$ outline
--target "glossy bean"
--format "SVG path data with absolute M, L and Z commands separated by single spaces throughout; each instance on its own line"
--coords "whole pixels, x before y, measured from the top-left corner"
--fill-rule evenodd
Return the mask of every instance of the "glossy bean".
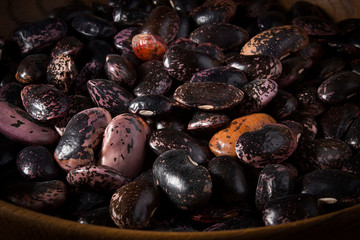
M 267 165 L 271 163 L 280 163 L 285 160 L 296 150 L 297 144 L 297 139 L 292 131 L 287 127 L 283 125 L 279 124 L 268 124 L 258 130 L 244 133 L 239 137 L 235 145 L 236 153 L 240 160 L 245 163 L 256 168 L 263 168 Z
M 105 130 L 99 159 L 99 163 L 113 168 L 120 172 L 124 176 L 131 178 L 136 177 L 140 171 L 146 155 L 145 145 L 150 132 L 148 125 L 144 121 L 144 120 L 136 115 L 128 113 L 124 113 L 115 117 L 110 121 Z
M 56 143 L 59 137 L 59 136 L 54 129 L 39 122 L 33 119 L 28 113 L 21 109 L 5 102 L 0 102 L 0 113 L 2 117 L 0 119 L 0 132 L 9 138 L 15 141 L 30 145 L 46 145 Z
M 210 159 L 210 154 L 206 146 L 199 140 L 180 130 L 168 128 L 164 128 L 159 130 L 153 131 L 151 135 L 149 140 L 149 144 L 152 150 L 158 155 L 159 155 L 169 150 L 178 149 L 186 150 L 194 162 L 198 164 L 203 164 L 207 163 Z
M 48 120 L 57 119 L 66 115 L 70 107 L 70 101 L 67 95 L 66 95 L 61 91 L 51 85 L 39 84 L 33 84 L 24 87 L 21 92 L 22 101 L 26 111 L 35 119 L 42 121 Z
M 303 48 L 307 45 L 309 40 L 308 35 L 305 30 L 300 27 L 289 25 L 282 26 L 271 28 L 262 32 L 255 36 L 246 43 L 242 48 L 240 53 L 244 55 L 257 55 L 261 54 L 265 55 L 269 55 L 274 57 L 280 59 L 292 52 L 295 52 Z
M 179 149 L 175 150 L 169 150 L 160 155 L 155 161 L 153 165 L 153 171 L 155 183 L 162 189 L 170 200 L 179 208 L 184 210 L 193 209 L 202 205 L 208 202 L 211 196 L 212 190 L 212 181 L 208 170 L 204 167 L 198 164 L 190 157 L 186 151 Z
M 129 106 L 134 97 L 129 91 L 116 82 L 104 79 L 93 79 L 87 81 L 88 91 L 92 100 L 97 106 L 105 109 L 109 111 L 112 116 L 114 117 L 122 113 L 127 112 Z
M 54 151 L 54 157 L 61 168 L 67 172 L 77 167 L 88 165 L 95 162 L 94 152 L 101 142 L 105 128 L 111 120 L 111 115 L 106 109 L 96 107 L 84 110 L 73 116 L 69 122 L 64 133 L 61 137 Z

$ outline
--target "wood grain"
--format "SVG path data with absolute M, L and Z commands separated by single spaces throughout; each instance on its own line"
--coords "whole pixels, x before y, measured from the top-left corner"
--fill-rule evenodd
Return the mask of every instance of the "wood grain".
M 95 240 L 99 239 L 114 240 L 217 240 L 258 240 L 262 239 L 271 240 L 315 240 L 324 239 L 328 240 L 347 239 L 357 239 L 352 236 L 359 236 L 360 232 L 360 204 L 346 209 L 305 220 L 269 227 L 264 227 L 214 232 L 166 232 L 131 230 L 126 230 L 114 228 L 91 225 L 86 225 L 49 216 L 29 210 L 18 207 L 0 200 L 0 239 L 5 240 L 9 239 L 14 240 L 34 239 L 43 240 L 64 240 L 68 239 L 87 240 Z
M 358 0 L 306 0 L 304 1 L 310 2 L 321 7 L 327 14 L 333 18 L 333 20 L 337 22 L 347 18 L 351 18 L 360 17 L 360 1 Z M 286 9 L 290 9 L 291 5 L 297 0 L 280 0 L 280 1 L 284 6 Z

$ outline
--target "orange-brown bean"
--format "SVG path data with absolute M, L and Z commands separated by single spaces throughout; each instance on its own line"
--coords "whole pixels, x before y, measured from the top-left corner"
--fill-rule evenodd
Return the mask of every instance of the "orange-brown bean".
M 272 123 L 276 123 L 276 120 L 269 115 L 264 113 L 255 113 L 249 115 L 243 116 L 235 119 L 230 123 L 228 127 L 218 132 L 213 136 L 209 142 L 209 147 L 212 152 L 217 156 L 225 155 L 236 156 L 235 148 L 235 144 L 240 135 L 246 132 L 253 131 L 258 129 L 268 124 Z

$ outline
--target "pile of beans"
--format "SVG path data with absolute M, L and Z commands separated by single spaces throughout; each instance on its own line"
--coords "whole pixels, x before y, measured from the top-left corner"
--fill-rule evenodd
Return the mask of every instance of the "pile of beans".
M 152 0 L 108 0 L 107 3 L 94 2 L 89 6 L 78 1 L 51 11 L 47 18 L 19 26 L 11 39 L 0 39 L 0 116 L 0 198 L 25 208 L 84 223 L 131 229 L 171 231 L 213 231 L 275 225 L 309 218 L 355 205 L 360 201 L 360 46 L 360 19 L 351 19 L 335 22 L 319 7 L 309 2 L 298 1 L 287 11 L 275 0 Z

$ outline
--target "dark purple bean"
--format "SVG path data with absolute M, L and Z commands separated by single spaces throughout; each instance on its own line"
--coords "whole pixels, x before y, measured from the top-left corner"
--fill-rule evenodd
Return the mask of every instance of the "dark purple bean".
M 106 74 L 110 80 L 117 82 L 123 86 L 133 88 L 136 83 L 137 79 L 136 78 L 136 71 L 134 67 L 131 62 L 127 60 L 124 56 L 122 56 L 115 54 L 110 54 L 106 56 L 106 61 L 104 66 Z
M 206 131 L 217 130 L 217 129 L 225 126 L 230 122 L 230 118 L 226 115 L 217 113 L 208 112 L 204 112 L 198 111 L 193 115 L 187 126 L 187 129 L 193 131 Z
M 173 41 L 169 46 L 169 48 L 173 48 L 174 47 L 178 49 L 179 47 L 182 48 L 186 48 L 191 50 L 195 50 L 197 45 L 196 43 L 185 37 L 181 38 L 179 38 Z
M 122 24 L 126 26 L 140 25 L 144 25 L 143 24 L 149 16 L 149 12 L 148 12 L 143 9 L 137 8 L 129 8 L 122 6 L 118 7 L 115 7 L 113 11 L 113 22 L 116 23 Z
M 174 93 L 173 96 L 175 100 L 187 106 L 201 110 L 220 110 L 229 109 L 237 105 L 241 102 L 244 97 L 244 93 L 240 89 L 236 88 L 231 85 L 225 83 L 217 82 L 197 82 L 195 83 L 185 83 L 177 88 Z M 213 97 L 216 96 L 216 98 Z
M 163 95 L 167 93 L 172 85 L 172 80 L 165 69 L 163 63 L 158 60 L 152 60 L 144 63 L 137 68 L 138 83 L 133 90 L 134 95 L 138 97 L 148 95 Z
M 130 102 L 129 107 L 129 112 L 145 117 L 158 117 L 162 115 L 165 115 L 170 113 L 172 109 L 172 105 L 170 100 L 166 97 L 161 95 L 145 95 L 147 96 L 143 96 L 135 98 Z
M 207 1 L 193 10 L 191 13 L 191 15 L 195 22 L 198 26 L 214 23 L 226 23 L 231 21 L 235 15 L 236 13 L 236 4 L 234 1 L 230 0 L 216 0 L 214 1 Z
M 52 85 L 38 84 L 34 84 L 25 86 L 21 92 L 22 101 L 26 111 L 35 119 L 42 121 L 57 119 L 62 117 L 66 115 L 70 107 L 70 102 L 69 97 L 59 90 Z
M 353 72 L 347 71 L 343 71 L 345 72 L 340 72 L 333 75 L 322 83 L 318 88 L 318 95 L 321 100 L 327 103 L 333 104 L 342 102 L 345 100 L 358 93 L 360 89 L 360 75 Z
M 91 101 L 88 97 L 81 95 L 70 95 L 69 97 L 70 105 L 69 109 L 66 115 L 63 117 L 55 121 L 54 126 L 56 130 L 59 134 L 61 136 L 63 135 L 66 129 L 66 126 L 72 117 L 77 113 L 81 111 L 89 108 L 94 107 Z
M 270 164 L 264 167 L 260 173 L 256 189 L 255 202 L 257 209 L 261 212 L 264 208 L 267 202 L 274 199 L 287 196 L 293 194 L 295 191 L 295 181 L 296 177 L 290 169 L 286 165 L 278 164 Z
M 138 179 L 118 189 L 112 196 L 110 203 L 110 215 L 116 225 L 120 228 L 136 229 L 143 228 L 149 224 L 150 219 L 153 215 L 158 207 L 159 203 L 159 197 L 157 188 L 154 185 L 152 181 L 142 180 L 144 179 Z
M 2 116 L 0 119 L 0 132 L 9 138 L 15 141 L 30 145 L 42 145 L 53 144 L 58 140 L 59 136 L 54 129 L 50 128 L 49 126 L 43 125 L 32 118 L 28 113 L 21 109 L 5 102 L 0 101 L 0 115 Z
M 282 64 L 278 59 L 271 56 L 263 55 L 238 55 L 238 54 L 225 59 L 228 66 L 244 71 L 246 75 L 249 82 L 254 80 L 263 79 L 270 79 L 275 80 L 281 75 L 282 69 Z
M 76 59 L 78 57 L 82 50 L 84 45 L 80 40 L 72 36 L 67 36 L 69 37 L 66 37 L 57 42 L 57 43 L 51 52 L 51 57 L 54 58 L 57 56 L 65 54 L 71 55 L 72 57 Z
M 295 25 L 304 29 L 309 35 L 316 36 L 330 36 L 334 35 L 338 33 L 338 30 L 336 24 L 328 20 L 322 18 L 311 16 L 301 16 L 293 19 L 292 22 Z
M 24 59 L 22 59 L 18 66 L 17 71 L 15 76 L 17 81 L 18 81 L 24 84 L 28 84 L 36 82 L 38 82 L 45 79 L 46 77 L 47 66 L 48 66 L 50 59 L 46 54 L 34 54 L 26 56 Z
M 53 157 L 51 152 L 46 148 L 42 146 L 28 146 L 20 151 L 17 156 L 16 160 L 16 164 L 19 171 L 25 179 L 38 181 L 45 180 L 55 180 L 58 174 L 59 169 Z
M 164 55 L 163 60 L 164 66 L 170 75 L 180 81 L 185 82 L 189 81 L 194 74 L 199 71 L 210 68 L 216 67 L 221 65 L 221 62 L 215 58 L 206 54 L 202 52 L 196 51 L 193 47 L 193 49 L 186 48 L 178 46 L 174 46 L 169 48 Z
M 318 132 L 318 125 L 316 120 L 314 116 L 308 112 L 307 111 L 295 110 L 291 116 L 290 114 L 290 119 L 294 121 L 299 122 L 303 127 L 302 137 L 300 137 L 304 140 L 309 140 L 314 139 Z
M 349 144 L 352 148 L 356 149 L 360 149 L 360 118 L 359 116 L 355 118 L 351 124 L 345 136 L 345 142 Z
M 344 161 L 352 157 L 351 147 L 343 141 L 336 139 L 315 139 L 311 140 L 303 141 L 299 146 L 294 157 L 296 158 L 295 165 L 297 165 L 300 170 L 307 172 L 318 169 L 341 169 Z
M 77 68 L 71 56 L 67 55 L 59 55 L 52 59 L 48 65 L 47 70 L 47 79 L 49 83 L 53 85 L 60 90 L 66 93 L 70 92 L 70 88 L 74 82 L 78 75 Z
M 90 79 L 97 79 L 100 75 L 103 70 L 104 65 L 102 63 L 95 59 L 94 59 L 87 63 L 86 63 L 79 73 L 75 81 L 75 90 L 76 94 L 84 95 L 88 95 L 87 81 Z
M 298 103 L 297 99 L 290 93 L 282 89 L 279 89 L 277 94 L 276 95 L 266 107 L 264 111 L 270 114 L 274 117 L 279 119 L 283 119 L 287 117 L 293 113 L 296 110 Z
M 222 50 L 216 45 L 212 43 L 203 43 L 199 45 L 198 45 L 196 49 L 197 51 L 202 52 L 210 56 L 215 58 L 216 59 L 221 62 L 224 62 L 225 56 Z
M 62 181 L 56 180 L 50 180 L 52 181 L 36 182 L 15 182 L 7 186 L 3 193 L 4 198 L 8 201 L 19 206 L 36 211 L 42 212 L 55 209 L 62 205 L 65 201 L 67 193 L 66 186 Z
M 239 70 L 238 69 L 226 66 L 219 66 L 221 67 L 217 67 L 203 70 L 196 73 L 193 76 L 190 80 L 190 83 L 199 82 L 221 82 L 229 84 L 240 89 L 241 89 L 242 86 L 248 82 L 246 77 L 243 71 Z
M 349 102 L 345 102 L 344 104 L 336 105 L 329 108 L 326 112 L 321 115 L 320 120 L 320 125 L 322 129 L 322 133 L 325 138 L 332 138 L 339 139 L 343 137 L 348 128 L 352 122 L 360 113 L 360 109 L 356 104 Z
M 101 152 L 99 158 L 99 163 L 113 168 L 120 172 L 124 176 L 130 178 L 136 177 L 140 172 L 145 156 L 146 150 L 145 148 L 147 139 L 150 133 L 149 127 L 144 120 L 136 115 L 128 113 L 124 113 L 117 116 L 112 119 L 105 129 Z
M 274 81 L 270 79 L 263 79 L 261 80 L 254 80 L 245 84 L 241 89 L 244 93 L 244 98 L 241 103 L 236 107 L 238 112 L 243 115 L 247 115 L 253 113 L 258 112 L 264 108 L 268 103 L 272 101 L 277 94 L 278 90 L 278 84 Z
M 167 151 L 160 155 L 155 161 L 153 165 L 153 169 L 154 179 L 156 183 L 165 193 L 168 198 L 179 208 L 185 210 L 194 209 L 208 202 L 212 193 L 212 181 L 208 170 L 204 167 L 198 164 L 190 157 L 186 151 L 179 149 Z
M 25 54 L 33 52 L 37 52 L 47 47 L 51 46 L 51 45 L 65 36 L 67 32 L 67 27 L 65 23 L 58 19 L 50 18 L 45 18 L 47 19 L 40 20 L 36 22 L 28 23 L 24 24 L 17 29 L 14 33 L 14 38 L 20 48 L 22 54 Z
M 68 172 L 66 178 L 68 183 L 72 186 L 82 188 L 89 188 L 93 190 L 108 191 L 114 191 L 116 190 L 125 184 L 129 183 L 131 180 L 123 176 L 117 171 L 110 167 L 102 165 L 89 165 L 87 166 L 79 167 L 72 170 Z
M 133 95 L 123 87 L 117 82 L 112 81 L 104 79 L 93 79 L 87 81 L 87 85 L 90 96 L 92 100 L 97 106 L 105 109 L 109 111 L 112 116 L 114 117 L 122 113 L 127 112 L 131 102 L 133 99 Z
M 288 127 L 289 127 L 296 137 L 298 144 L 303 133 L 303 125 L 300 123 L 295 121 L 289 120 L 285 120 L 280 122 L 279 123 Z M 286 166 L 286 163 L 282 163 L 285 164 Z
M 269 55 L 279 59 L 281 59 L 293 52 L 297 52 L 299 50 L 303 48 L 307 45 L 309 40 L 307 34 L 305 30 L 299 27 L 291 25 L 285 25 L 283 26 L 275 27 L 264 31 L 255 36 L 246 43 L 242 48 L 240 54 L 247 55 Z
M 141 30 L 142 33 L 149 33 L 157 36 L 164 40 L 168 44 L 173 41 L 178 32 L 180 24 L 180 19 L 175 10 L 169 7 L 165 6 L 158 6 L 153 8 L 149 16 L 143 26 Z
M 171 128 L 176 129 L 181 131 L 185 131 L 187 128 L 186 129 L 186 124 L 183 118 L 184 116 L 181 115 L 181 113 L 178 113 L 174 111 L 174 113 L 168 116 L 166 116 L 160 119 L 155 122 L 155 129 L 158 130 L 167 128 Z
M 111 114 L 105 109 L 96 107 L 84 110 L 73 116 L 69 122 L 64 133 L 61 137 L 54 152 L 54 157 L 62 169 L 66 171 L 69 171 L 80 166 L 85 166 L 95 162 L 94 150 L 98 147 L 102 140 L 104 130 L 111 120 Z
M 353 174 L 336 169 L 322 169 L 320 170 L 316 170 L 306 174 L 302 177 L 297 182 L 299 190 L 302 194 L 310 194 L 318 199 L 321 203 L 330 204 L 340 204 L 353 205 L 357 203 L 359 198 L 360 190 L 360 177 Z
M 207 43 L 212 43 L 218 46 L 223 50 L 229 50 L 236 49 L 244 45 L 249 39 L 249 35 L 247 31 L 242 28 L 232 24 L 226 23 L 212 23 L 214 24 L 209 24 L 201 26 L 194 30 L 189 36 L 190 40 L 191 40 L 198 44 Z
M 312 62 L 311 60 L 307 60 L 300 57 L 294 56 L 296 57 L 290 57 L 282 61 L 282 70 L 281 74 L 277 80 L 276 78 L 276 81 L 281 88 L 291 88 L 296 82 L 300 80 L 303 74 L 304 70 L 310 67 Z
M 78 32 L 83 35 L 87 37 L 94 38 L 96 37 L 101 38 L 108 38 L 113 36 L 116 32 L 116 28 L 113 24 L 113 23 L 104 19 L 99 17 L 92 14 L 83 14 L 73 18 L 71 22 L 71 26 Z
M 268 124 L 258 130 L 243 133 L 238 139 L 235 145 L 236 153 L 240 160 L 246 164 L 252 166 L 256 168 L 263 168 L 267 165 L 273 163 L 279 163 L 287 159 L 295 150 L 297 146 L 297 139 L 293 132 L 289 128 L 284 125 L 278 124 Z
M 314 116 L 317 116 L 321 114 L 326 111 L 326 105 L 320 100 L 318 96 L 315 88 L 306 88 L 298 92 L 296 96 L 298 104 L 298 108 L 297 109 L 301 110 L 305 110 Z
M 247 181 L 245 177 L 243 165 L 242 167 L 237 158 L 225 155 L 216 157 L 211 160 L 208 165 L 208 170 L 210 174 L 213 184 L 213 195 L 218 198 L 225 202 L 230 203 L 238 202 L 246 200 L 248 196 L 249 188 Z
M 126 28 L 117 33 L 114 37 L 114 44 L 116 48 L 116 49 L 120 50 L 123 54 L 129 52 L 133 51 L 132 50 L 131 42 L 133 37 L 139 33 L 139 28 L 137 27 L 128 27 L 130 28 Z
M 310 195 L 299 194 L 297 195 L 292 195 L 274 199 L 269 201 L 265 206 L 263 213 L 263 220 L 266 226 L 270 226 L 275 225 L 306 219 L 317 216 L 321 214 L 316 198 Z
M 179 130 L 171 128 L 166 128 L 158 130 L 152 132 L 149 142 L 150 148 L 158 155 L 159 155 L 169 150 L 178 149 L 182 149 L 187 151 L 193 161 L 194 161 L 198 164 L 204 164 L 209 161 L 211 156 L 209 151 L 207 147 L 201 142 L 197 139 L 194 138 L 188 134 Z

